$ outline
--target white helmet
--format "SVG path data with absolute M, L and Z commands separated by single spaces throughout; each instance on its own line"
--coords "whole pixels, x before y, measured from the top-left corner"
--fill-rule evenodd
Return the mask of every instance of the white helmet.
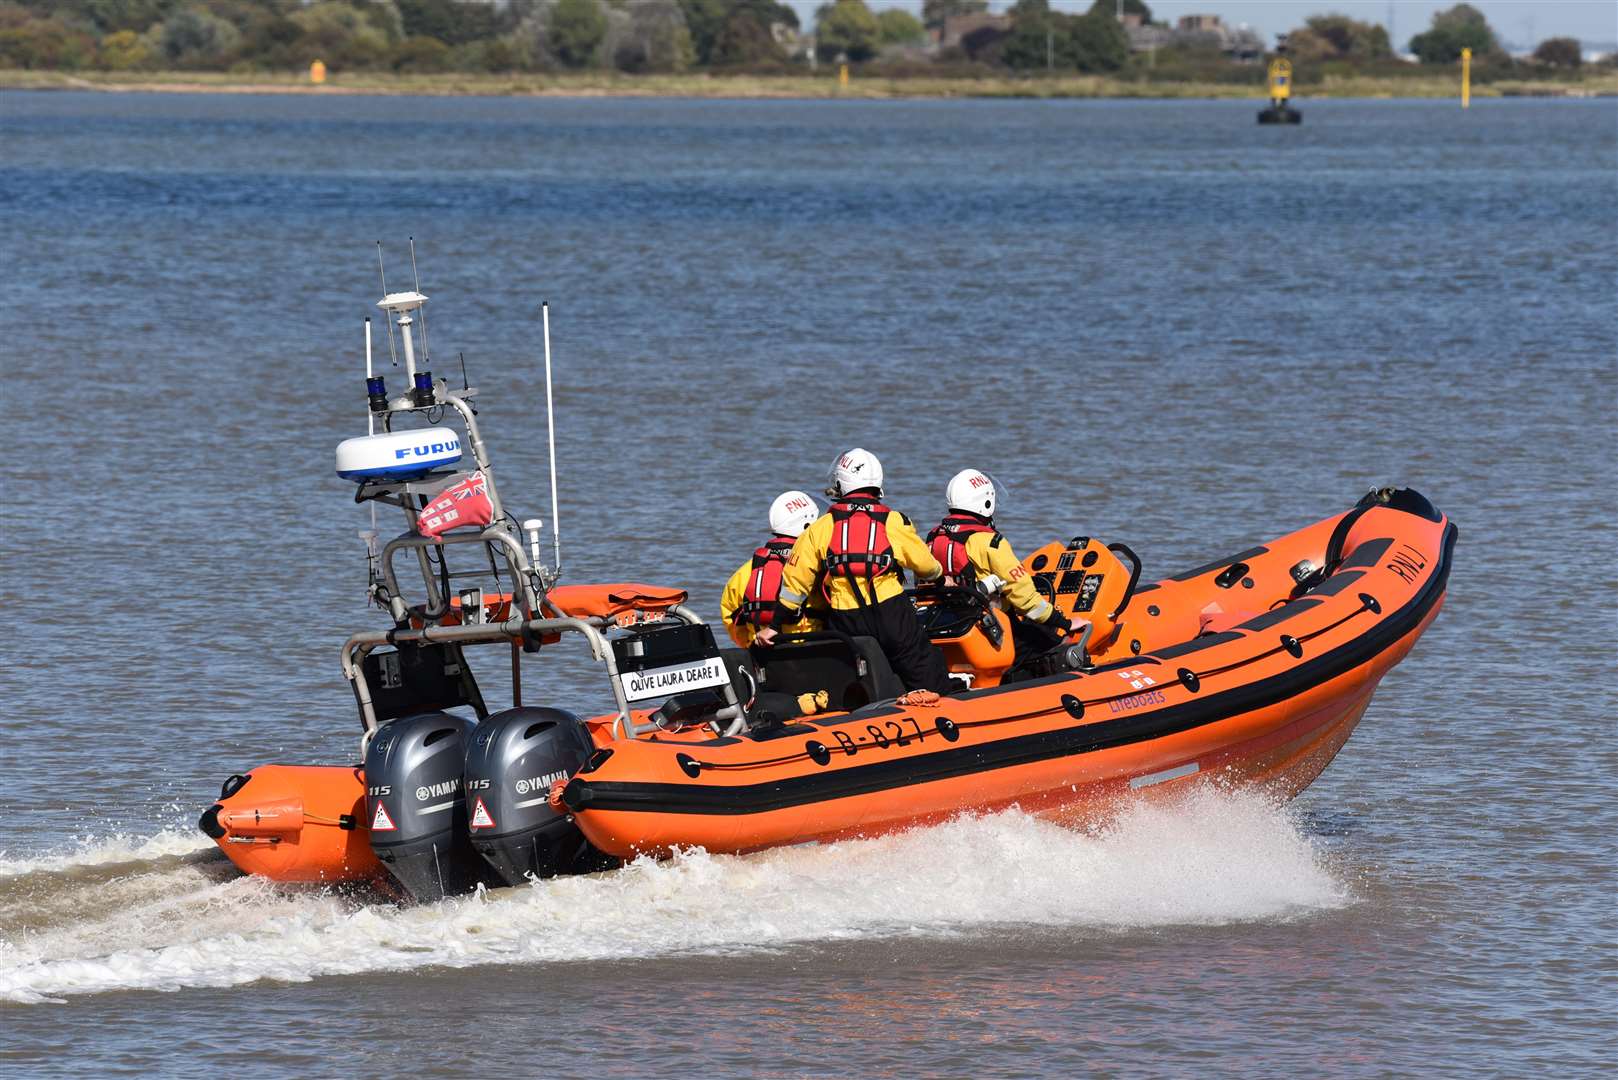
M 818 518 L 820 511 L 814 500 L 806 493 L 790 489 L 778 496 L 771 505 L 769 516 L 770 527 L 775 534 L 784 536 L 797 537 Z
M 827 491 L 828 495 L 839 497 L 859 489 L 874 488 L 880 493 L 883 482 L 883 470 L 880 462 L 875 455 L 861 448 L 853 448 L 842 454 L 832 466 Z
M 948 509 L 970 512 L 988 518 L 994 515 L 997 501 L 996 486 L 990 477 L 977 469 L 966 469 L 957 473 L 949 482 L 946 491 Z

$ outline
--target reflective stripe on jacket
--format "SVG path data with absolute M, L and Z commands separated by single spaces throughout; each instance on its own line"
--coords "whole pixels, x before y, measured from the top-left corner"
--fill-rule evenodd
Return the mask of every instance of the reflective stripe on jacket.
M 1008 541 L 992 529 L 987 532 L 975 532 L 965 538 L 965 549 L 979 580 L 991 574 L 1002 582 L 999 594 L 1008 606 L 1034 622 L 1046 622 L 1056 614 L 1056 609 L 1034 588 L 1032 577 L 1016 557 Z

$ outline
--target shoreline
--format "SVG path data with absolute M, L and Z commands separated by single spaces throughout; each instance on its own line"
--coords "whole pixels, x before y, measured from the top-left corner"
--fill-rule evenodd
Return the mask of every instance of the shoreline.
M 366 73 L 333 76 L 324 85 L 313 85 L 304 76 L 184 72 L 56 72 L 0 70 L 0 90 L 85 90 L 109 93 L 214 93 L 348 96 L 483 96 L 500 97 L 878 100 L 981 98 L 1021 99 L 1268 100 L 1263 84 L 1143 82 L 1100 76 L 946 78 L 855 76 L 845 88 L 832 76 L 768 76 L 692 74 L 627 76 L 604 73 L 495 75 L 475 74 L 409 75 Z M 1439 99 L 1459 97 L 1458 80 L 1445 76 L 1379 78 L 1354 76 L 1301 87 L 1296 101 L 1343 99 Z M 1618 96 L 1618 72 L 1567 80 L 1512 80 L 1472 85 L 1473 97 L 1593 98 Z

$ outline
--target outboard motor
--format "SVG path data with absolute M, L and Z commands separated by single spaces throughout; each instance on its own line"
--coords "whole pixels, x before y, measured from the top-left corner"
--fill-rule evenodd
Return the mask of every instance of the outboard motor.
M 429 712 L 392 720 L 378 727 L 368 744 L 364 766 L 366 789 L 366 819 L 371 828 L 371 848 L 388 872 L 415 900 L 429 902 L 472 891 L 485 877 L 485 869 L 467 839 L 467 810 L 462 785 L 462 765 L 473 722 L 445 712 Z
M 596 750 L 582 721 L 571 712 L 552 708 L 521 707 L 490 715 L 473 732 L 464 761 L 471 845 L 510 886 L 572 870 L 596 869 L 600 856 L 590 848 L 571 819 L 549 806 L 549 792 L 555 782 L 571 776 Z

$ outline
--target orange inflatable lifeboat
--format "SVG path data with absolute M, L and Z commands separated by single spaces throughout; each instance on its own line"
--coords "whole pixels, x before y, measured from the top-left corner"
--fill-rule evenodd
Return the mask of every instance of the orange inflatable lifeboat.
M 1204 779 L 1257 786 L 1288 798 L 1314 780 L 1347 740 L 1383 675 L 1408 652 L 1442 606 L 1457 529 L 1423 497 L 1409 490 L 1381 489 L 1344 514 L 1159 582 L 1138 586 L 1139 564 L 1127 550 L 1082 538 L 1033 551 L 1025 562 L 1039 587 L 1072 618 L 1089 623 L 1079 642 L 1046 654 L 1043 668 L 1016 670 L 1004 648 L 965 644 L 957 625 L 939 639 L 956 671 L 988 658 L 974 689 L 927 705 L 906 705 L 883 694 L 885 671 L 874 672 L 862 703 L 845 711 L 795 718 L 781 726 L 713 737 L 662 731 L 607 741 L 566 785 L 561 798 L 592 845 L 612 855 L 664 854 L 684 845 L 731 853 L 894 830 L 960 813 L 1017 807 L 1059 820 L 1081 819 L 1098 804 Z M 780 688 L 792 656 L 759 657 L 759 686 Z
M 1346 513 L 1155 583 L 1140 584 L 1140 562 L 1127 547 L 1082 537 L 1037 549 L 1024 561 L 1037 587 L 1080 628 L 1067 642 L 1040 642 L 979 594 L 949 589 L 915 595 L 923 623 L 969 690 L 931 702 L 910 704 L 872 640 L 823 634 L 749 653 L 719 647 L 680 591 L 639 584 L 604 584 L 455 598 L 390 630 L 358 633 L 343 648 L 364 725 L 360 766 L 265 766 L 229 779 L 200 824 L 242 870 L 286 882 L 394 881 L 422 900 L 475 886 L 606 867 L 615 859 L 691 846 L 727 853 L 895 830 L 965 812 L 1014 807 L 1073 822 L 1124 796 L 1157 794 L 1200 780 L 1260 786 L 1287 798 L 1312 782 L 1349 737 L 1383 675 L 1405 655 L 1442 606 L 1457 529 L 1422 496 L 1407 490 L 1381 489 Z M 606 672 L 617 711 L 591 716 L 523 705 L 519 657 L 581 635 Z M 491 714 L 472 678 L 462 645 L 503 645 L 512 657 L 514 707 Z M 781 702 L 823 701 L 806 716 Z M 466 707 L 478 722 L 442 711 Z
M 395 509 L 405 528 L 391 538 L 366 530 L 368 598 L 387 621 L 349 636 L 339 654 L 362 727 L 354 766 L 267 765 L 229 778 L 198 824 L 243 871 L 282 882 L 376 882 L 420 900 L 610 866 L 618 859 L 690 846 L 728 853 L 900 829 L 961 813 L 1014 807 L 1070 822 L 1122 797 L 1168 791 L 1210 779 L 1293 795 L 1317 777 L 1351 734 L 1383 675 L 1405 655 L 1442 607 L 1457 530 L 1427 499 L 1409 489 L 1374 490 L 1347 512 L 1159 582 L 1141 584 L 1141 562 L 1127 546 L 1080 536 L 1034 550 L 1024 563 L 1034 583 L 1078 630 L 1062 641 L 1009 617 L 990 597 L 966 588 L 913 593 L 923 627 L 944 654 L 961 690 L 948 696 L 906 694 L 873 639 L 829 633 L 780 637 L 772 648 L 722 649 L 683 591 L 638 583 L 562 585 L 552 454 L 552 565 L 544 565 L 540 519 L 521 520 L 504 502 L 477 420 L 476 390 L 416 371 L 408 392 L 392 395 L 367 364 L 366 433 L 337 445 L 337 475 L 355 484 L 354 502 Z M 553 697 L 578 680 L 549 678 L 525 693 L 523 671 L 571 644 L 595 666 L 613 707 L 573 712 Z M 473 646 L 509 665 L 510 706 L 490 709 L 467 657 Z M 410 361 L 426 297 L 413 290 L 382 297 Z M 399 564 L 419 570 L 419 584 L 400 578 Z

